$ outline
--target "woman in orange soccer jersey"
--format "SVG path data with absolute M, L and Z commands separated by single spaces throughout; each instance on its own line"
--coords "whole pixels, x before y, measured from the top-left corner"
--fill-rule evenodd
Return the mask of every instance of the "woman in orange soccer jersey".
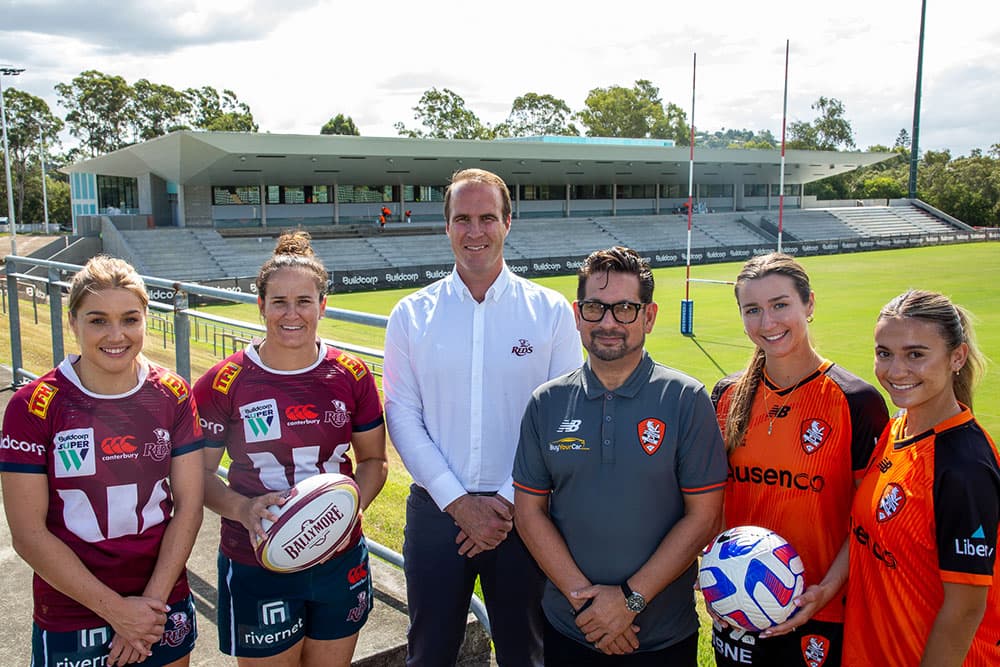
M 359 521 L 344 552 L 301 572 L 275 573 L 258 565 L 253 546 L 264 534 L 261 518 L 273 518 L 267 507 L 281 502 L 281 492 L 318 473 L 337 472 L 353 477 L 359 486 L 361 507 L 366 508 L 380 491 L 387 476 L 384 422 L 378 392 L 370 370 L 360 359 L 327 345 L 317 337 L 318 323 L 326 308 L 327 272 L 312 250 L 307 232 L 288 232 L 279 238 L 273 256 L 263 265 L 257 278 L 258 304 L 267 336 L 216 364 L 194 386 L 206 432 L 205 504 L 222 516 L 219 568 L 219 639 L 222 652 L 238 657 L 239 664 L 317 667 L 349 666 L 361 627 L 366 623 L 373 601 L 367 548 Z M 225 450 L 231 458 L 227 486 L 214 474 Z
M 5 509 L 15 549 L 34 571 L 33 594 L 32 665 L 121 665 L 138 662 L 154 667 L 187 665 L 196 638 L 195 612 L 184 567 L 202 520 L 202 434 L 188 385 L 175 374 L 143 358 L 148 296 L 140 276 L 123 260 L 98 255 L 72 278 L 68 303 L 69 323 L 78 343 L 80 354 L 71 354 L 55 368 L 14 393 L 4 416 L 0 464 Z
M 1000 666 L 1000 576 L 996 556 L 1000 515 L 1000 465 L 996 446 L 971 413 L 973 387 L 984 368 L 984 359 L 976 346 L 968 314 L 939 293 L 911 290 L 893 299 L 880 312 L 875 329 L 875 374 L 897 407 L 903 408 L 883 432 L 853 503 L 844 663 L 852 665 L 890 665 L 897 667 Z
M 729 476 L 725 497 L 726 526 L 755 525 L 773 530 L 788 540 L 800 555 L 805 568 L 805 592 L 794 601 L 799 608 L 787 622 L 758 634 L 727 627 L 717 618 L 712 631 L 717 665 L 839 666 L 843 639 L 843 588 L 847 578 L 849 513 L 855 484 L 888 417 L 884 401 L 875 388 L 820 356 L 810 341 L 808 329 L 816 302 L 805 269 L 790 256 L 775 253 L 747 260 L 737 278 L 735 292 L 746 334 L 756 346 L 748 369 L 720 380 L 712 393 L 729 456 Z

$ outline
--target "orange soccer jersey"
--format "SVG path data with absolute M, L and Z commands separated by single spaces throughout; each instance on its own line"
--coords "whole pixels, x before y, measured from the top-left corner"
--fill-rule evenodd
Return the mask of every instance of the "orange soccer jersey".
M 806 587 L 822 580 L 848 536 L 849 514 L 857 477 L 865 467 L 878 436 L 889 418 L 883 398 L 872 386 L 826 360 L 815 372 L 792 387 L 778 388 L 765 376 L 756 391 L 745 441 L 729 455 L 729 475 L 725 496 L 726 526 L 757 525 L 776 531 L 796 548 L 804 564 Z M 730 376 L 720 381 L 713 393 L 720 425 L 724 428 L 731 398 L 731 389 L 738 376 Z M 837 596 L 813 617 L 818 621 L 844 622 L 843 596 Z
M 844 665 L 891 665 L 899 667 L 918 666 L 944 595 L 943 582 L 990 586 L 986 612 L 963 664 L 967 667 L 996 667 L 1000 662 L 1000 570 L 995 554 L 1000 518 L 1000 468 L 996 446 L 967 409 L 924 433 L 908 438 L 904 437 L 905 416 L 894 419 L 880 441 L 853 503 Z

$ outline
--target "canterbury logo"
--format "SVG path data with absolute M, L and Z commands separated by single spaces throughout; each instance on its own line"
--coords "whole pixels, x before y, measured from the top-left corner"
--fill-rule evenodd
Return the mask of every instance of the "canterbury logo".
M 363 563 L 351 568 L 348 572 L 348 581 L 351 586 L 364 580 L 368 575 L 368 571 Z
M 102 451 L 106 454 L 116 454 L 131 453 L 136 451 L 137 447 L 132 444 L 134 436 L 129 435 L 125 436 L 114 436 L 103 439 L 100 446 Z
M 311 404 L 301 405 L 290 406 L 285 409 L 285 417 L 293 421 L 314 419 L 318 419 L 318 414 L 316 411 L 316 406 Z
M 29 412 L 43 419 L 46 419 L 47 411 L 52 399 L 59 389 L 44 382 L 39 382 L 28 401 L 28 408 Z

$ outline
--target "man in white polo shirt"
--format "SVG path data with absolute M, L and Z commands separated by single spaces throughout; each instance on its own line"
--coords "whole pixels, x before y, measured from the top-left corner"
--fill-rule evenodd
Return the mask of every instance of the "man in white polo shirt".
M 545 579 L 513 528 L 513 490 L 511 474 L 521 416 L 534 387 L 581 365 L 583 357 L 571 307 L 562 295 L 513 274 L 503 260 L 503 244 L 512 222 L 509 190 L 499 176 L 476 168 L 456 172 L 444 198 L 446 229 L 456 261 L 452 274 L 401 300 L 392 311 L 386 333 L 384 380 L 386 415 L 390 436 L 414 481 L 407 504 L 404 552 L 410 621 L 407 665 L 454 665 L 461 644 L 469 602 L 477 574 L 481 579 L 499 665 L 542 665 L 542 621 L 539 604 Z

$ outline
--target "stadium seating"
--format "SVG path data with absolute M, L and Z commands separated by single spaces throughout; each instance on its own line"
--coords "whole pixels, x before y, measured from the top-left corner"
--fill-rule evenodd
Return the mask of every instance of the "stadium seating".
M 506 240 L 505 256 L 511 261 L 573 256 L 582 258 L 595 249 L 624 244 L 645 253 L 683 250 L 688 243 L 687 215 L 663 214 L 516 219 Z M 232 236 L 214 229 L 157 229 L 119 232 L 132 257 L 128 257 L 147 275 L 164 275 L 191 281 L 253 276 L 274 250 L 274 237 Z M 812 241 L 953 232 L 956 228 L 949 222 L 915 205 L 819 209 L 787 209 L 783 215 L 783 232 L 787 240 Z M 451 263 L 453 256 L 442 223 L 401 230 L 395 227 L 392 234 L 359 235 L 346 238 L 314 238 L 313 247 L 328 269 L 337 271 L 404 267 Z M 692 248 L 718 248 L 775 243 L 777 231 L 777 211 L 694 214 L 690 240 Z

